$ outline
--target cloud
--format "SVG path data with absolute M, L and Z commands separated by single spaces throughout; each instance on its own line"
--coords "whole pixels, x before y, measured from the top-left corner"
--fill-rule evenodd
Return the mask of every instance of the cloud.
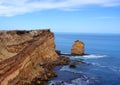
M 39 11 L 51 9 L 55 9 L 67 11 L 76 11 L 80 9 L 81 7 L 89 5 L 97 5 L 103 7 L 108 7 L 119 6 L 120 4 L 120 0 L 0 0 L 0 16 L 13 16 L 27 13 L 37 11 Z

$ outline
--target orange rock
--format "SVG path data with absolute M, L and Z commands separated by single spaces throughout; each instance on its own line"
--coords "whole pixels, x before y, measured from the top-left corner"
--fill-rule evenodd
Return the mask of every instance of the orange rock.
M 21 85 L 25 83 L 28 83 L 37 76 L 39 76 L 43 74 L 45 70 L 46 69 L 41 66 L 40 67 L 40 63 L 44 63 L 56 61 L 58 58 L 59 57 L 55 51 L 54 34 L 48 30 L 37 30 L 33 31 L 8 31 L 0 32 L 0 85 Z
M 84 53 L 84 43 L 82 41 L 76 40 L 72 46 L 71 53 L 73 55 L 83 55 Z

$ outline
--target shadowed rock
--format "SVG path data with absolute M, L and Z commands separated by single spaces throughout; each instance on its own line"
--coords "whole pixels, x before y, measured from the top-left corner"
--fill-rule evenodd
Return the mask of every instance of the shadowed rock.
M 76 62 L 71 62 L 69 65 L 70 68 L 76 68 Z

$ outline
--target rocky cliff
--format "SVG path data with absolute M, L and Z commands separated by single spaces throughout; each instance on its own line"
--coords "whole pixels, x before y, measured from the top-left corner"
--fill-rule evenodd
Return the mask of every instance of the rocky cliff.
M 46 69 L 41 65 L 44 65 L 46 63 L 52 62 L 57 60 L 60 57 L 56 54 L 55 50 L 54 35 L 54 34 L 48 30 L 33 30 L 29 31 L 8 31 L 0 32 L 0 85 L 22 85 L 26 83 L 26 82 L 29 83 L 37 76 L 39 76 L 43 75 Z

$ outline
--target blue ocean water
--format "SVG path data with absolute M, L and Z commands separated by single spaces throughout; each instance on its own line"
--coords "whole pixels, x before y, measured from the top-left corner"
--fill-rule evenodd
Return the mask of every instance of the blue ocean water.
M 55 37 L 56 47 L 57 50 L 61 50 L 63 54 L 64 53 L 70 53 L 72 45 L 73 44 L 75 40 L 80 40 L 84 42 L 85 44 L 85 53 L 90 54 L 92 55 L 87 55 L 82 57 L 83 58 L 85 62 L 90 63 L 90 65 L 82 65 L 79 63 L 78 63 L 76 68 L 72 69 L 68 67 L 70 66 L 62 66 L 59 70 L 58 74 L 62 72 L 65 74 L 59 76 L 64 76 L 62 77 L 54 78 L 51 80 L 59 80 L 63 81 L 68 79 L 70 78 L 70 81 L 60 85 L 120 85 L 120 34 L 85 34 L 63 33 L 55 33 Z M 82 56 L 75 56 L 71 57 L 70 58 L 70 59 L 77 60 L 81 59 L 81 57 Z M 75 78 L 71 78 L 70 74 L 75 75 L 78 77 L 73 76 L 71 76 Z M 79 76 L 79 74 L 83 74 L 83 77 Z M 71 73 L 69 74 L 66 73 Z

